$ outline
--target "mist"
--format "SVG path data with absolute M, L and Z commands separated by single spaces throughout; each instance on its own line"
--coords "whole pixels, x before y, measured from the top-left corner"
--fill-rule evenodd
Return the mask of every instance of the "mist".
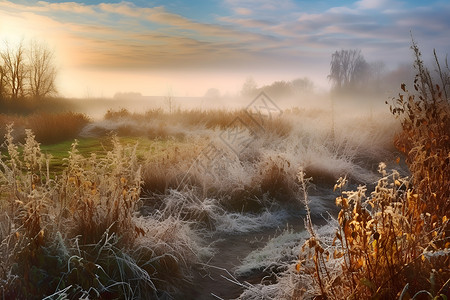
M 154 109 L 161 109 L 165 111 L 174 110 L 188 110 L 195 109 L 208 110 L 221 109 L 230 110 L 245 109 L 259 93 L 263 92 L 284 109 L 289 109 L 293 108 L 335 110 L 339 113 L 356 114 L 368 114 L 380 111 L 387 111 L 385 102 L 390 100 L 398 92 L 400 85 L 404 83 L 411 87 L 413 86 L 414 68 L 409 65 L 401 65 L 389 71 L 383 62 L 379 61 L 375 65 L 380 66 L 378 72 L 370 74 L 358 88 L 350 88 L 337 91 L 333 90 L 332 84 L 328 79 L 327 90 L 321 87 L 308 77 L 301 77 L 288 80 L 276 80 L 261 85 L 251 76 L 247 76 L 240 84 L 233 87 L 233 93 L 214 87 L 203 87 L 201 81 L 191 83 L 202 87 L 204 93 L 199 96 L 183 96 L 173 88 L 169 87 L 159 95 L 145 95 L 138 91 L 118 92 L 111 91 L 104 93 L 114 95 L 109 98 L 87 94 L 82 98 L 76 98 L 69 101 L 76 111 L 84 113 L 97 120 L 102 118 L 108 110 L 128 109 L 132 114 Z
M 0 0 L 0 223 L 0 293 L 3 299 L 293 299 L 412 299 L 423 293 L 437 300 L 449 295 L 449 285 L 450 145 L 450 71 L 445 54 L 449 52 L 450 6 L 442 1 L 428 1 L 427 5 L 393 1 L 341 1 L 339 8 L 329 1 L 210 1 L 206 3 L 183 1 L 90 1 L 58 2 Z

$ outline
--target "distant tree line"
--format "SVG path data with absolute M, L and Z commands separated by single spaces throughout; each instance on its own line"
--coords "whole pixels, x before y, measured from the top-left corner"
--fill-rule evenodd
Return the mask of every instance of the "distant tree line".
M 116 92 L 113 97 L 113 99 L 118 100 L 119 100 L 138 99 L 142 97 L 142 94 L 139 92 Z
M 12 47 L 8 42 L 4 42 L 3 47 L 0 47 L 0 99 L 9 99 L 13 100 L 27 98 L 41 99 L 57 94 L 55 83 L 57 71 L 54 62 L 54 53 L 45 44 L 34 41 L 30 42 L 26 47 L 22 40 L 17 46 Z
M 396 90 L 399 85 L 404 82 L 408 82 L 410 77 L 414 77 L 414 71 L 410 65 L 399 65 L 394 69 L 387 69 L 386 64 L 382 61 L 367 62 L 360 49 L 342 49 L 331 54 L 330 72 L 327 77 L 331 84 L 331 93 L 343 95 L 359 95 L 363 94 L 368 95 L 377 95 L 384 92 L 392 90 Z M 297 79 L 290 81 L 275 81 L 271 84 L 258 87 L 255 81 L 252 77 L 248 77 L 243 84 L 240 95 L 252 97 L 263 91 L 274 97 L 280 97 L 306 95 L 310 94 L 314 92 L 314 83 L 307 77 Z
M 263 86 L 258 88 L 256 83 L 252 77 L 248 77 L 244 83 L 241 90 L 241 95 L 246 96 L 254 96 L 263 91 L 274 97 L 281 97 L 312 93 L 314 89 L 314 83 L 310 79 L 306 77 L 302 78 L 298 78 L 291 81 L 276 81 L 268 85 Z

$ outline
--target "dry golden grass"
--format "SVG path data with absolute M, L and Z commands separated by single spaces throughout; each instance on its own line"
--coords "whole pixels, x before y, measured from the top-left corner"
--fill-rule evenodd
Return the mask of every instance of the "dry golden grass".
M 391 110 L 394 115 L 400 119 L 403 131 L 395 140 L 396 147 L 405 155 L 407 164 L 411 173 L 411 179 L 400 176 L 398 172 L 387 173 L 384 164 L 380 164 L 379 171 L 382 177 L 372 193 L 367 197 L 365 186 L 361 186 L 355 191 L 344 191 L 346 179 L 341 179 L 334 188 L 341 190 L 341 195 L 336 200 L 336 204 L 342 208 L 338 216 L 339 227 L 332 245 L 324 244 L 309 225 L 311 236 L 305 243 L 297 266 L 297 271 L 312 274 L 316 285 L 315 293 L 319 298 L 342 299 L 415 299 L 422 297 L 436 299 L 447 299 L 450 289 L 449 253 L 450 243 L 449 235 L 450 197 L 450 103 L 444 89 L 434 84 L 421 60 L 417 46 L 413 43 L 413 49 L 416 55 L 416 66 L 419 72 L 414 85 L 418 95 L 408 94 L 404 85 Z M 440 78 L 446 77 L 442 84 L 448 81 L 449 74 L 440 72 Z M 301 294 L 303 290 L 299 286 L 294 294 Z
M 27 116 L 5 115 L 0 115 L 0 124 L 5 124 L 5 125 L 0 127 L 0 141 L 3 141 L 3 138 L 6 132 L 6 123 L 7 124 L 13 123 L 16 129 L 15 136 L 16 140 L 23 140 L 25 137 L 25 129 L 31 129 L 40 143 L 46 144 L 50 144 L 73 139 L 77 137 L 83 127 L 90 122 L 89 118 L 84 114 L 69 112 L 64 113 L 53 114 L 49 113 L 37 113 Z
M 259 186 L 261 190 L 261 194 L 267 194 L 275 199 L 283 199 L 287 201 L 294 199 L 298 190 L 298 184 L 292 179 L 296 177 L 292 174 L 292 169 L 289 161 L 283 157 L 280 156 L 276 157 L 270 157 L 267 159 L 260 162 L 258 168 L 259 176 L 254 176 L 252 186 Z
M 194 180 L 193 176 L 186 176 L 189 172 L 191 165 L 199 155 L 200 153 L 207 144 L 206 140 L 197 139 L 194 143 L 193 141 L 185 142 L 173 142 L 169 141 L 158 145 L 151 149 L 151 153 L 147 155 L 143 170 L 143 183 L 142 188 L 145 192 L 164 194 L 169 189 L 183 188 L 187 184 L 194 184 Z
M 141 169 L 137 161 L 136 146 L 124 146 L 114 137 L 112 141 L 112 149 L 99 158 L 95 154 L 84 158 L 77 150 L 77 142 L 73 144 L 62 174 L 54 178 L 50 176 L 49 157 L 43 154 L 31 130 L 27 130 L 23 150 L 19 151 L 13 139 L 12 125 L 8 125 L 5 144 L 7 155 L 0 157 L 0 249 L 2 271 L 0 278 L 1 297 L 5 299 L 41 299 L 47 296 L 54 298 L 125 299 L 142 299 L 157 298 L 159 294 L 176 293 L 180 284 L 188 284 L 190 265 L 198 260 L 202 252 L 196 240 L 196 233 L 191 231 L 187 223 L 174 218 L 162 219 L 155 216 L 139 217 L 141 182 Z M 167 272 L 172 272 L 171 278 L 167 278 Z
M 236 127 L 247 129 L 256 134 L 263 134 L 284 137 L 288 135 L 292 129 L 292 124 L 287 119 L 279 117 L 264 117 L 251 115 L 244 110 L 228 110 L 224 109 L 208 110 L 195 109 L 187 110 L 177 110 L 171 113 L 164 112 L 162 109 L 155 109 L 147 111 L 143 114 L 131 113 L 126 109 L 122 109 L 117 111 L 109 110 L 104 117 L 107 120 L 119 121 L 120 120 L 133 120 L 137 122 L 152 122 L 160 124 L 154 128 L 154 132 L 149 132 L 149 136 L 162 137 L 170 136 L 166 128 L 168 126 L 179 126 L 193 129 L 197 128 L 216 129 L 224 130 Z
M 51 144 L 66 140 L 71 140 L 77 137 L 82 128 L 89 122 L 89 118 L 86 115 L 78 113 L 69 112 L 65 113 L 53 114 L 45 113 L 35 114 L 27 117 L 26 126 L 33 131 L 38 141 L 44 144 Z

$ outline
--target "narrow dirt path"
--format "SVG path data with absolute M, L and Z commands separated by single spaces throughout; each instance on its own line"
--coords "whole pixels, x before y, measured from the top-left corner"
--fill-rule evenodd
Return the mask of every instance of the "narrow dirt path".
M 214 242 L 214 246 L 217 250 L 216 254 L 210 260 L 195 276 L 194 280 L 195 284 L 192 291 L 192 295 L 186 295 L 186 299 L 196 299 L 200 300 L 215 299 L 235 299 L 242 293 L 243 288 L 236 284 L 226 279 L 227 278 L 232 279 L 233 271 L 249 253 L 265 245 L 269 237 L 275 233 L 276 229 L 271 229 L 262 232 L 236 235 L 228 235 L 217 238 Z M 247 278 L 235 278 L 241 282 Z

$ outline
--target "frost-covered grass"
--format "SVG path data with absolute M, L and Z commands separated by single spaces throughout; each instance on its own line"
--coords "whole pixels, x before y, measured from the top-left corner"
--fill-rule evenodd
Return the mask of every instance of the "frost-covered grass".
M 271 240 L 265 247 L 250 254 L 238 270 L 243 272 L 256 268 L 286 268 L 277 275 L 275 281 L 268 284 L 248 285 L 240 299 L 448 299 L 450 287 L 450 275 L 448 265 L 450 257 L 449 223 L 450 205 L 450 166 L 449 162 L 450 144 L 449 70 L 447 65 L 442 69 L 436 56 L 438 85 L 423 63 L 419 49 L 413 40 L 412 48 L 416 57 L 415 66 L 418 71 L 414 84 L 415 93 L 408 92 L 405 85 L 401 86 L 402 92 L 393 101 L 391 111 L 400 121 L 402 130 L 394 139 L 395 147 L 403 154 L 411 176 L 407 177 L 395 170 L 387 171 L 385 162 L 379 164 L 379 178 L 375 186 L 360 185 L 354 190 L 348 190 L 346 177 L 340 178 L 333 189 L 340 191 L 335 204 L 341 208 L 336 221 L 323 227 L 314 228 L 311 220 L 310 209 L 312 202 L 305 189 L 310 182 L 304 170 L 299 171 L 299 180 L 307 213 L 305 223 L 309 236 L 296 243 L 291 241 L 289 232 Z M 341 144 L 334 153 L 340 153 L 339 149 L 345 149 L 346 157 L 353 157 L 355 150 L 372 153 L 372 147 L 362 146 L 354 149 L 352 144 Z M 277 246 L 283 239 L 286 248 Z
M 144 175 L 144 194 L 169 194 L 171 189 L 179 190 L 186 188 L 197 191 L 199 197 L 216 199 L 226 211 L 259 213 L 275 204 L 299 204 L 299 185 L 295 177 L 299 168 L 303 167 L 309 177 L 313 177 L 314 184 L 331 187 L 338 178 L 345 175 L 355 183 L 374 183 L 377 179 L 376 168 L 378 159 L 386 156 L 393 161 L 391 141 L 398 125 L 392 118 L 380 121 L 376 118 L 368 119 L 349 115 L 335 124 L 333 133 L 329 120 L 331 112 L 323 111 L 308 116 L 308 112 L 291 110 L 282 115 L 283 124 L 288 124 L 282 136 L 269 131 L 259 131 L 253 135 L 243 132 L 246 138 L 251 139 L 251 143 L 236 155 L 220 137 L 228 131 L 220 126 L 212 127 L 202 127 L 201 123 L 183 129 L 184 139 L 167 146 L 162 155 L 150 155 L 143 167 Z M 127 112 L 121 112 L 120 117 L 112 117 L 108 120 L 117 118 L 121 121 L 139 122 L 145 124 L 147 115 L 131 114 Z M 165 123 L 168 130 L 180 130 L 179 123 Z M 157 114 L 147 122 L 153 123 L 164 117 L 171 118 L 170 116 Z M 211 154 L 208 147 L 220 150 L 219 154 L 212 159 L 215 153 Z M 202 112 L 202 116 L 209 116 L 207 112 Z M 216 115 L 211 111 L 211 117 Z M 235 116 L 241 116 L 239 111 Z
M 10 128 L 2 152 L 1 223 L 3 266 L 6 271 L 1 279 L 6 296 L 37 298 L 47 296 L 87 297 L 160 298 L 181 295 L 192 283 L 192 269 L 205 258 L 213 254 L 212 248 L 204 247 L 202 238 L 243 235 L 281 226 L 296 211 L 303 215 L 302 186 L 296 177 L 301 166 L 308 177 L 313 177 L 310 211 L 317 216 L 330 206 L 330 193 L 324 197 L 320 191 L 341 176 L 346 176 L 354 183 L 373 183 L 376 179 L 376 167 L 373 162 L 380 157 L 392 156 L 390 143 L 397 125 L 395 120 L 380 122 L 376 117 L 368 119 L 360 116 L 345 115 L 330 124 L 331 111 L 293 110 L 269 121 L 264 128 L 252 128 L 242 133 L 252 142 L 236 155 L 220 138 L 230 129 L 244 129 L 233 123 L 235 117 L 249 121 L 244 111 L 204 110 L 178 111 L 172 114 L 156 110 L 141 114 L 132 114 L 124 110 L 108 113 L 103 120 L 92 121 L 81 129 L 78 142 L 64 142 L 40 146 L 30 130 L 20 146 L 13 140 Z M 297 290 L 295 269 L 299 242 L 306 237 L 286 231 L 282 236 L 274 238 L 265 248 L 249 255 L 237 270 L 237 275 L 246 275 L 256 271 L 274 272 L 277 284 L 248 286 L 253 291 L 266 291 L 276 298 Z M 222 152 L 212 162 L 204 151 L 211 145 Z M 304 280 L 313 286 L 313 278 L 305 276 Z M 252 297 L 248 290 L 242 297 Z M 314 185 L 319 189 L 314 196 Z
M 270 268 L 282 269 L 296 261 L 298 252 L 300 247 L 298 242 L 307 238 L 307 234 L 305 231 L 299 232 L 295 232 L 291 229 L 286 229 L 283 233 L 269 240 L 266 245 L 262 248 L 254 251 L 244 258 L 241 265 L 236 268 L 235 273 L 239 276 L 243 276 L 249 274 L 251 274 L 256 271 L 264 271 L 269 274 L 272 270 Z
M 149 299 L 178 294 L 183 284 L 188 284 L 192 266 L 206 255 L 210 255 L 208 248 L 201 247 L 202 241 L 188 223 L 172 216 L 164 218 L 156 214 L 140 217 L 141 168 L 136 155 L 136 146 L 122 145 L 117 138 L 112 138 L 111 147 L 101 157 L 93 153 L 86 157 L 79 153 L 76 140 L 72 145 L 64 164 L 63 171 L 55 176 L 50 175 L 50 157 L 43 153 L 32 132 L 27 130 L 24 144 L 20 152 L 18 145 L 14 143 L 12 126 L 8 126 L 5 145 L 7 156 L 0 156 L 0 203 L 1 207 L 0 222 L 0 248 L 2 272 L 0 282 L 3 298 L 41 299 L 47 296 L 51 298 L 100 298 Z

